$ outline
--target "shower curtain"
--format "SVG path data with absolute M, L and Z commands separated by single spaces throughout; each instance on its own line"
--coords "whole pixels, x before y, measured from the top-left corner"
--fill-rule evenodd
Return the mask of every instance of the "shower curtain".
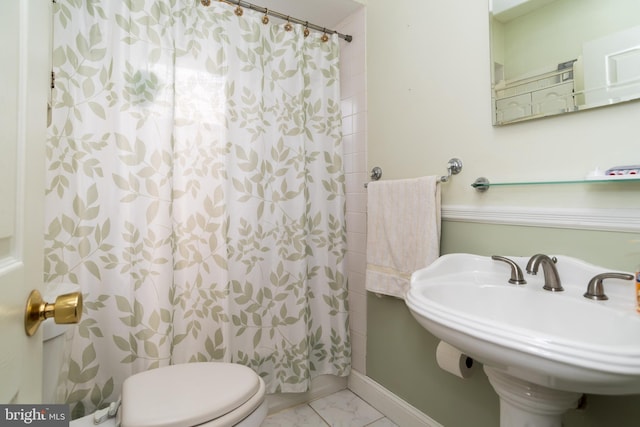
M 215 1 L 208 7 L 190 0 L 84 1 L 57 1 L 54 19 L 54 115 L 47 146 L 45 282 L 51 290 L 64 281 L 80 284 L 85 300 L 83 317 L 71 339 L 69 361 L 58 389 L 60 400 L 71 403 L 74 418 L 117 399 L 123 379 L 137 372 L 170 364 L 206 361 L 236 362 L 252 367 L 266 381 L 268 393 L 308 391 L 311 378 L 321 374 L 348 375 L 350 370 L 345 252 L 344 194 L 339 87 L 339 45 L 335 35 L 323 42 L 321 34 L 304 35 L 303 27 L 264 22 L 262 14 Z

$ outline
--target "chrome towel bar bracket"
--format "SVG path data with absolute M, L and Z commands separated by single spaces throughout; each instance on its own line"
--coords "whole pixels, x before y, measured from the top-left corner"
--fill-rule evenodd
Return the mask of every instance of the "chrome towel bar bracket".
M 380 167 L 376 166 L 377 167 L 372 168 L 370 175 L 371 180 L 374 181 L 378 181 L 382 176 L 382 170 Z M 364 188 L 366 188 L 368 187 L 368 183 L 364 183 Z
M 448 182 L 448 181 L 452 175 L 456 175 L 460 173 L 462 171 L 463 165 L 461 160 L 457 158 L 453 158 L 451 159 L 450 159 L 447 165 L 448 174 L 445 176 L 441 176 L 440 181 L 441 182 Z
M 381 168 L 376 166 L 371 171 L 371 172 L 370 176 L 371 180 L 375 181 L 379 180 L 382 176 L 382 170 Z

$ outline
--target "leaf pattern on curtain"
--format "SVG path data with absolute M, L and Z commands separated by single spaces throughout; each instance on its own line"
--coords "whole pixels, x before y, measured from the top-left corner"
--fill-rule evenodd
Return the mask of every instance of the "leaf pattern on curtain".
M 261 24 L 261 15 L 248 10 L 239 18 L 229 5 L 217 1 L 208 8 L 187 0 L 112 2 L 70 0 L 57 3 L 54 24 L 56 82 L 54 116 L 47 148 L 47 167 L 45 280 L 50 289 L 65 281 L 80 284 L 85 298 L 83 318 L 71 340 L 69 360 L 59 387 L 60 400 L 71 403 L 74 418 L 116 400 L 124 378 L 138 372 L 170 364 L 204 361 L 236 362 L 250 366 L 266 380 L 268 393 L 308 391 L 311 379 L 320 374 L 349 375 L 350 369 L 347 286 L 344 265 L 346 246 L 339 81 L 339 47 L 336 35 L 325 44 L 317 33 L 305 38 L 299 25 L 288 33 L 281 25 Z

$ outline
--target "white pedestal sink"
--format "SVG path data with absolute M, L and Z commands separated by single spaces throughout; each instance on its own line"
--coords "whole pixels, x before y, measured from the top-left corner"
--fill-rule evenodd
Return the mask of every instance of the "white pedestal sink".
M 583 393 L 616 395 L 640 393 L 640 317 L 635 308 L 635 289 L 631 281 L 608 279 L 603 282 L 609 300 L 595 301 L 583 297 L 591 277 L 609 270 L 570 257 L 558 256 L 557 268 L 565 291 L 551 292 L 543 290 L 544 276 L 524 275 L 528 283 L 524 285 L 509 284 L 510 268 L 506 263 L 495 261 L 488 257 L 466 254 L 451 254 L 442 257 L 428 267 L 413 273 L 411 288 L 405 299 L 408 308 L 419 323 L 437 337 L 450 344 L 482 363 L 490 382 L 500 398 L 501 427 L 561 427 L 561 415 L 567 410 L 575 407 Z M 528 258 L 510 257 L 524 271 Z
M 518 378 L 485 365 L 484 369 L 490 382 L 500 399 L 500 422 L 502 427 L 562 427 L 561 415 L 568 410 L 576 407 L 581 397 L 581 393 L 569 392 L 551 389 Z

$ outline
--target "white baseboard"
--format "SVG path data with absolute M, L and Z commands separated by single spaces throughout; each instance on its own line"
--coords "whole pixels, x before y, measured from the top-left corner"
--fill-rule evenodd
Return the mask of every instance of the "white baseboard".
M 353 370 L 351 374 L 348 378 L 348 388 L 396 424 L 403 427 L 443 427 L 442 425 L 400 398 L 370 378 Z

